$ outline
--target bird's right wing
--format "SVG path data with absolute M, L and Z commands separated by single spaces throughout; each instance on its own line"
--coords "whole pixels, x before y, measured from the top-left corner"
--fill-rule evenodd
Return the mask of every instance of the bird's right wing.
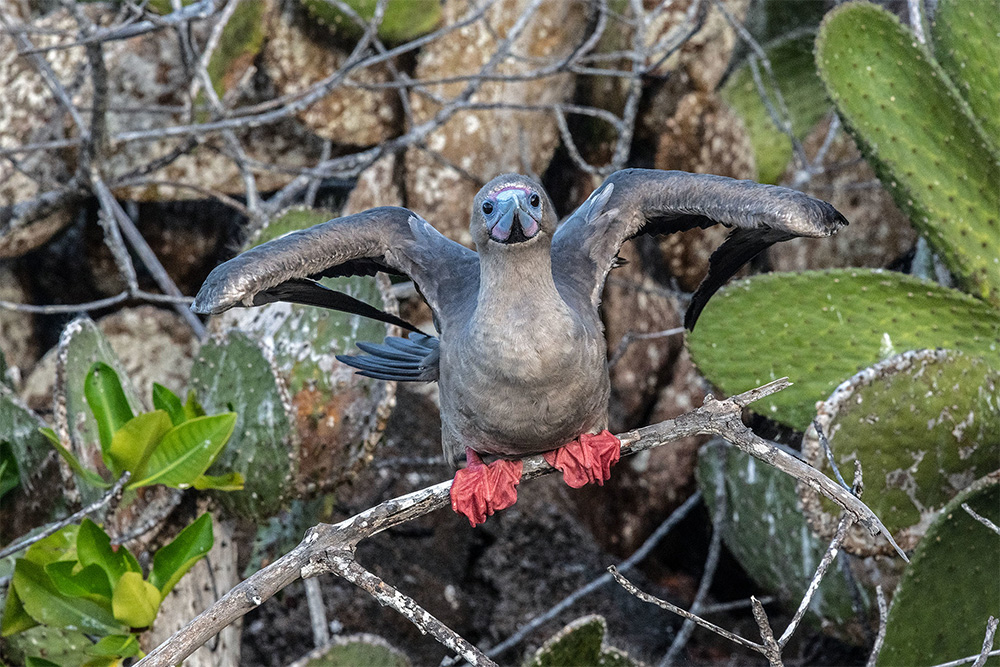
M 411 277 L 437 318 L 447 318 L 450 313 L 463 307 L 478 291 L 479 272 L 478 255 L 473 251 L 443 236 L 418 215 L 404 208 L 380 207 L 290 233 L 255 247 L 218 266 L 210 273 L 195 299 L 192 309 L 199 313 L 216 314 L 237 306 L 257 306 L 276 301 L 310 304 L 349 312 L 414 329 L 411 324 L 316 282 L 319 278 L 355 275 L 373 275 L 379 271 Z
M 553 238 L 553 272 L 559 287 L 580 307 L 597 308 L 607 274 L 615 264 L 618 252 L 624 242 L 640 234 L 665 234 L 718 224 L 734 229 L 727 239 L 711 256 L 708 274 L 693 296 L 684 323 L 690 330 L 712 294 L 755 255 L 775 243 L 797 237 L 829 237 L 848 222 L 831 204 L 787 188 L 711 175 L 672 171 L 629 169 L 614 173 L 558 229 Z

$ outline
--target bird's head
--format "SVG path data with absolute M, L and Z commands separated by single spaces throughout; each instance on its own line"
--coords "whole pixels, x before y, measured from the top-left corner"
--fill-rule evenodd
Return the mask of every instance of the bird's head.
M 504 174 L 493 179 L 481 189 L 474 200 L 470 230 L 473 238 L 480 251 L 491 245 L 498 244 L 510 247 L 523 243 L 530 243 L 541 237 L 550 238 L 556 227 L 556 220 L 551 201 L 540 184 L 527 177 L 514 174 Z

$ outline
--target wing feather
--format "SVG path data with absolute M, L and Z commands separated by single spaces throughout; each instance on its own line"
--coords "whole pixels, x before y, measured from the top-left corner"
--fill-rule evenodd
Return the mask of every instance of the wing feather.
M 736 229 L 711 257 L 709 272 L 692 299 L 684 323 L 691 329 L 708 299 L 752 257 L 775 243 L 797 237 L 827 237 L 848 223 L 846 219 L 829 204 L 792 189 L 717 176 L 674 171 L 629 169 L 614 173 L 559 228 L 553 238 L 553 270 L 557 285 L 567 300 L 573 300 L 578 308 L 597 306 L 608 274 L 623 243 L 638 234 L 665 234 L 718 224 Z
M 315 281 L 322 277 L 374 274 L 380 271 L 410 276 L 438 319 L 447 320 L 452 312 L 462 309 L 478 290 L 479 273 L 477 253 L 444 237 L 423 219 L 405 208 L 381 207 L 330 221 L 288 234 L 253 248 L 216 267 L 209 275 L 191 307 L 199 313 L 219 313 L 235 306 L 252 306 L 279 300 L 320 306 L 355 313 L 415 330 L 413 325 L 342 293 L 327 289 Z

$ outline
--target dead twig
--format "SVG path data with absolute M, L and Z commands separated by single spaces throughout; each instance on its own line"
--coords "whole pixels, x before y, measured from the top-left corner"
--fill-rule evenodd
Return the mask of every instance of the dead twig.
M 715 510 L 712 519 L 713 530 L 701 580 L 689 611 L 695 616 L 703 613 L 705 599 L 713 582 L 721 551 L 722 537 L 727 523 L 728 507 L 725 478 L 726 462 L 726 449 L 721 447 L 712 447 L 708 455 L 720 457 L 715 478 Z M 686 645 L 695 627 L 694 621 L 686 619 L 659 665 L 665 667 L 673 663 Z
M 605 573 L 571 593 L 544 613 L 533 618 L 519 628 L 516 633 L 487 651 L 487 655 L 494 657 L 520 643 L 524 638 L 568 608 L 578 600 L 614 580 L 610 573 Z M 618 572 L 627 572 L 644 559 L 649 553 L 702 499 L 701 492 L 696 492 L 674 510 L 666 520 L 662 522 L 638 549 L 626 560 L 615 566 Z
M 866 667 L 875 667 L 885 639 L 887 615 L 887 606 L 881 583 L 876 588 L 877 603 L 879 614 L 879 623 L 878 630 L 873 647 L 867 662 Z
M 693 622 L 739 645 L 763 654 L 766 649 L 763 645 L 753 642 L 731 632 L 715 624 L 705 620 L 677 606 L 642 591 L 624 577 L 619 574 L 613 565 L 607 569 L 617 582 L 628 592 L 639 599 L 658 606 Z
M 970 516 L 992 531 L 1000 535 L 1000 527 L 989 519 L 979 514 L 973 510 L 971 508 L 968 504 L 963 502 L 961 506 Z
M 759 600 L 755 597 L 751 596 L 751 600 L 753 615 L 760 631 L 761 636 L 764 641 L 764 650 L 762 652 L 768 660 L 771 667 L 782 667 L 783 665 L 781 658 L 781 648 L 776 641 L 765 611 Z
M 58 521 L 51 523 L 38 533 L 22 539 L 0 550 L 0 559 L 19 552 L 55 533 L 66 526 L 79 521 L 88 515 L 106 508 L 110 512 L 115 508 L 120 500 L 125 487 L 132 474 L 126 471 L 100 498 L 74 513 Z

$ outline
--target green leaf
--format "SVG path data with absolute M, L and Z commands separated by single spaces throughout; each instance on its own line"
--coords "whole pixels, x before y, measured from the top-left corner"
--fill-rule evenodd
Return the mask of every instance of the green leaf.
M 68 597 L 89 597 L 100 604 L 102 598 L 110 601 L 112 591 L 107 575 L 102 568 L 95 564 L 91 564 L 76 571 L 78 561 L 63 560 L 50 563 L 45 566 L 46 573 L 60 593 Z
M 117 374 L 110 366 L 102 362 L 95 362 L 91 367 L 85 379 L 84 392 L 86 400 L 97 422 L 102 452 L 107 452 L 111 444 L 113 434 L 127 422 L 134 417 Z
M 76 561 L 76 544 L 79 526 L 71 524 L 54 533 L 30 546 L 23 557 L 43 567 L 50 563 L 63 560 Z
M 0 619 L 0 636 L 7 637 L 23 631 L 38 625 L 37 621 L 29 615 L 19 597 L 16 589 L 12 586 L 10 586 L 6 597 L 2 619 Z
M 185 420 L 189 420 L 201 417 L 206 416 L 206 412 L 196 398 L 196 394 L 194 390 L 190 390 L 188 394 L 186 402 L 183 407 L 185 415 Z
M 86 650 L 87 655 L 102 657 L 122 658 L 127 657 L 137 657 L 141 655 L 141 649 L 135 634 L 125 634 L 123 635 L 111 635 L 104 637 L 94 645 Z
M 125 572 L 115 585 L 112 600 L 112 606 L 115 619 L 132 628 L 144 628 L 152 625 L 162 600 L 159 590 L 155 586 L 144 580 L 140 572 Z
M 195 489 L 202 490 L 233 491 L 239 491 L 244 489 L 244 478 L 242 474 L 238 472 L 232 472 L 225 475 L 202 475 L 195 479 L 192 485 Z
M 49 441 L 63 459 L 77 475 L 88 483 L 99 488 L 106 489 L 110 488 L 112 484 L 104 480 L 100 475 L 93 471 L 83 467 L 73 454 L 63 446 L 59 438 L 52 429 L 48 427 L 38 429 Z
M 157 551 L 154 557 L 152 570 L 150 574 L 150 581 L 161 593 L 164 598 L 178 581 L 196 562 L 207 554 L 213 545 L 214 539 L 211 516 L 205 513 L 178 534 L 172 542 Z
M 5 440 L 0 443 L 0 498 L 20 484 L 20 475 L 16 459 L 14 455 L 12 446 Z
M 12 583 L 27 613 L 39 623 L 55 627 L 74 628 L 101 636 L 120 632 L 122 628 L 115 620 L 110 611 L 103 606 L 85 598 L 68 598 L 60 594 L 41 566 L 23 558 L 17 561 Z
M 110 543 L 110 538 L 99 526 L 89 519 L 85 518 L 80 526 L 77 541 L 77 555 L 80 563 L 85 567 L 93 564 L 99 566 L 107 575 L 109 580 L 113 585 L 125 574 L 130 572 L 141 573 L 141 568 L 135 558 L 128 549 L 121 547 L 113 549 Z
M 152 400 L 155 409 L 165 411 L 169 414 L 171 421 L 175 426 L 184 422 L 187 418 L 184 407 L 179 398 L 167 388 L 157 383 L 153 383 Z
M 176 488 L 188 488 L 210 466 L 231 436 L 236 420 L 236 413 L 226 413 L 218 415 L 194 418 L 170 430 L 162 439 L 150 457 L 144 477 L 129 483 L 129 489 L 156 484 L 162 484 Z
M 59 664 L 49 660 L 35 656 L 27 656 L 25 659 L 25 667 L 62 667 Z
M 118 476 L 125 470 L 130 471 L 134 477 L 142 477 L 145 473 L 146 465 L 152 453 L 172 426 L 172 419 L 166 411 L 158 409 L 152 412 L 140 414 L 130 420 L 114 433 L 106 458 L 111 462 L 114 474 Z

